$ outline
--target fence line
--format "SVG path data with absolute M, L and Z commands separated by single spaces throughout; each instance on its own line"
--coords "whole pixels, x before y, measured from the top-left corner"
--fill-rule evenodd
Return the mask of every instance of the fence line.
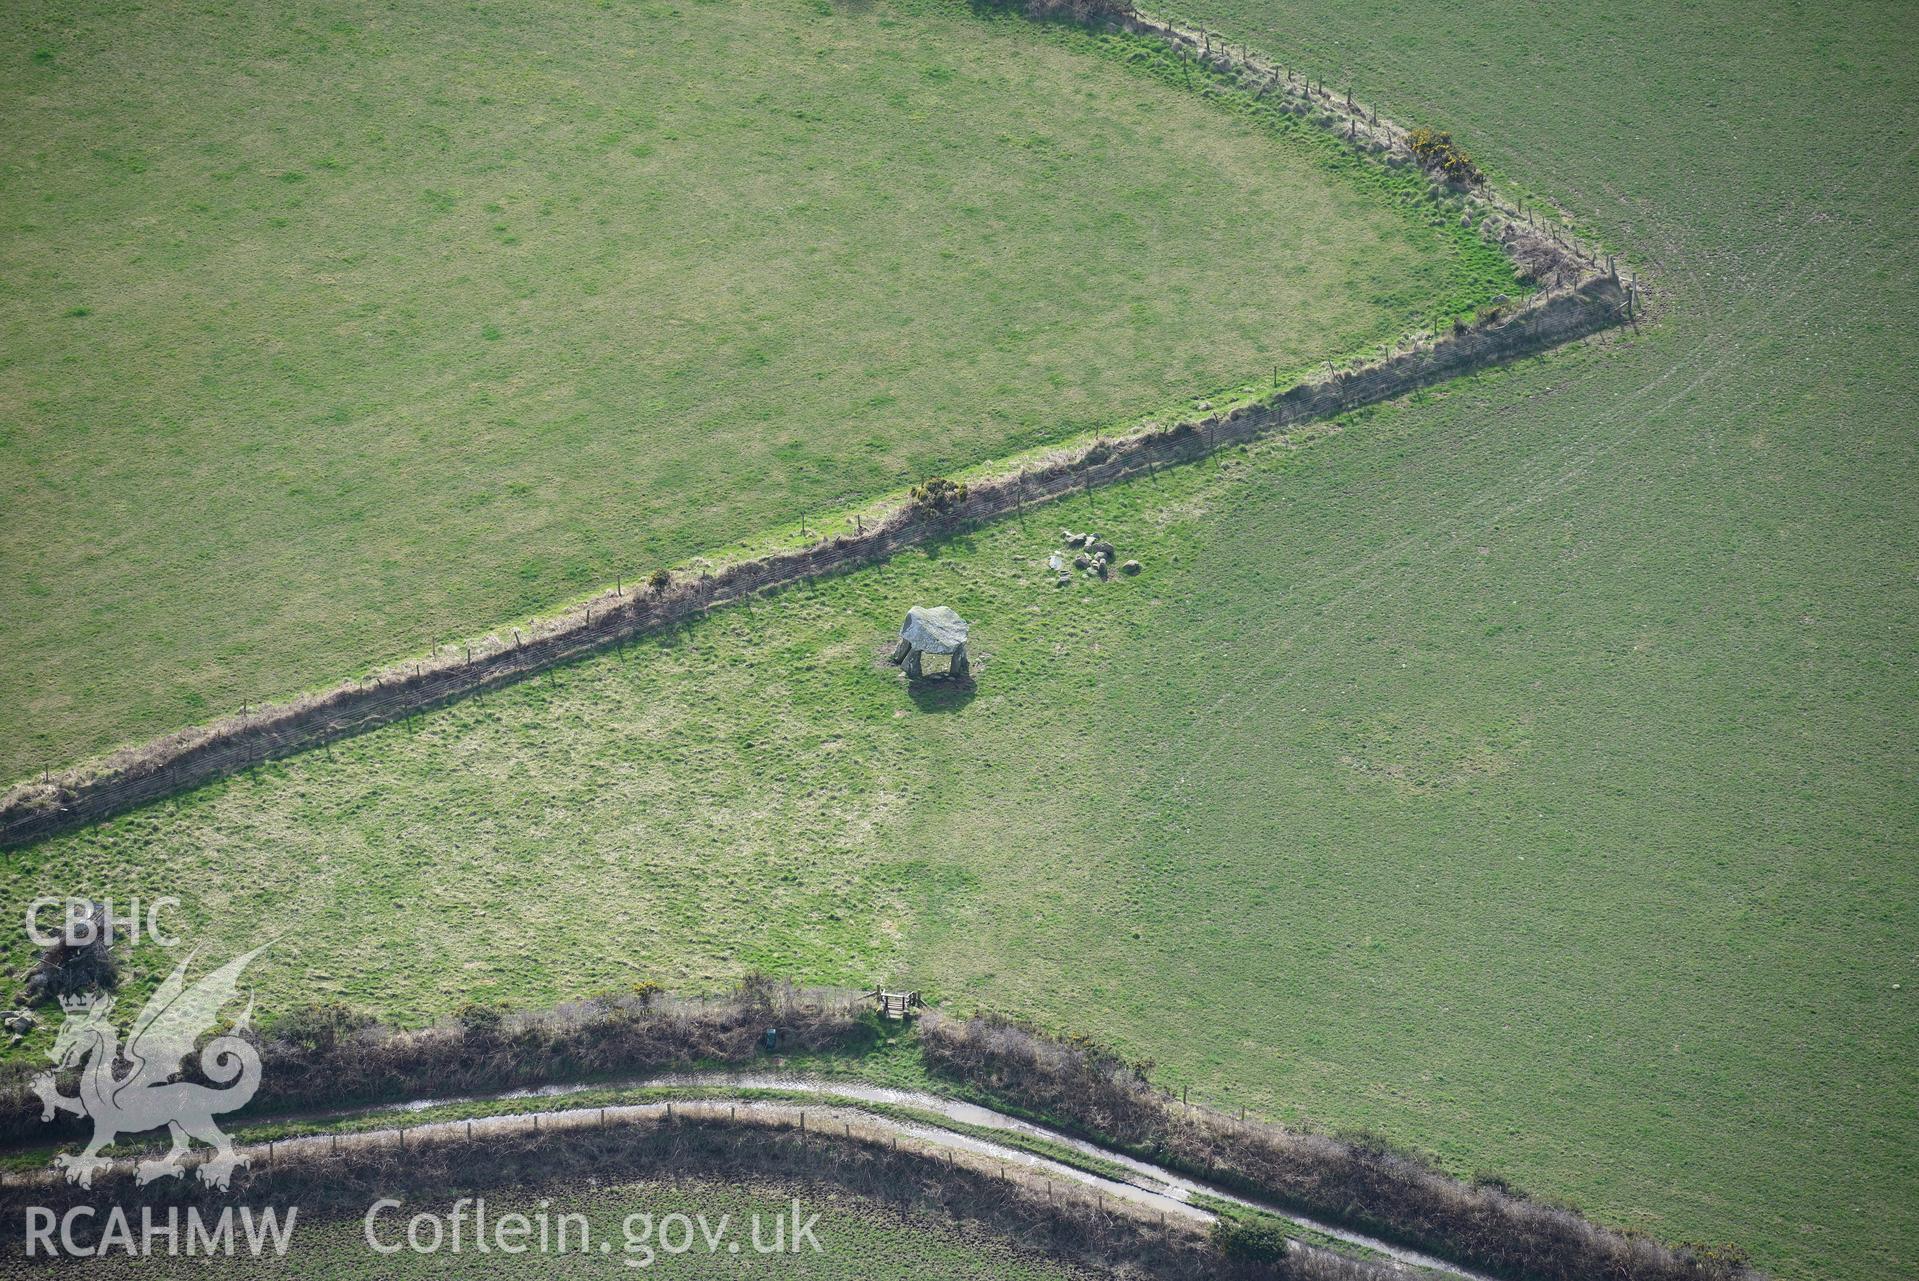
M 463 658 L 418 661 L 314 695 L 257 709 L 117 754 L 92 770 L 77 770 L 16 787 L 0 802 L 0 848 L 37 840 L 280 757 L 393 722 L 473 693 L 499 687 L 639 635 L 653 633 L 749 596 L 886 559 L 901 550 L 1070 493 L 1110 484 L 1140 472 L 1194 459 L 1272 433 L 1402 395 L 1472 369 L 1528 356 L 1625 321 L 1632 287 L 1609 274 L 1597 272 L 1511 314 L 1502 313 L 1350 371 L 1336 371 L 1227 414 L 1159 426 L 1049 456 L 1037 465 L 973 483 L 965 500 L 942 512 L 910 504 L 862 530 L 737 563 L 695 577 L 683 573 L 661 591 L 603 596 L 545 631 Z
M 1141 12 L 1127 0 L 1093 0 L 1105 21 L 1131 32 L 1156 38 L 1214 71 L 1231 77 L 1261 100 L 1276 88 L 1283 97 L 1298 99 L 1292 106 L 1298 115 L 1317 110 L 1331 119 L 1329 130 L 1362 150 L 1375 146 L 1407 162 L 1418 163 L 1411 146 L 1411 130 L 1355 100 L 1349 88 L 1343 95 L 1305 74 L 1253 54 L 1243 42 L 1236 55 L 1228 41 L 1215 43 L 1212 32 Z M 1475 194 L 1508 223 L 1513 233 L 1503 246 L 1517 263 L 1541 279 L 1557 284 L 1576 281 L 1583 268 L 1599 269 L 1603 255 L 1606 274 L 1618 277 L 1616 260 L 1560 225 L 1537 219 L 1538 205 L 1529 210 L 1525 201 L 1509 199 L 1488 184 L 1477 188 Z
M 870 525 L 861 517 L 854 533 L 732 564 L 712 573 L 670 575 L 663 588 L 626 591 L 623 584 L 529 637 L 512 627 L 513 643 L 462 644 L 375 676 L 165 736 L 78 768 L 17 786 L 0 799 L 0 848 L 31 842 L 286 755 L 405 718 L 468 694 L 504 685 L 638 635 L 655 632 L 747 596 L 875 561 L 953 530 L 1165 464 L 1186 461 L 1276 430 L 1385 400 L 1478 366 L 1518 358 L 1634 318 L 1635 285 L 1613 263 L 1557 227 L 1540 227 L 1524 208 L 1483 187 L 1478 195 L 1505 220 L 1498 242 L 1517 267 L 1549 285 L 1515 310 L 1500 309 L 1480 322 L 1361 367 L 1297 385 L 1249 408 L 1054 453 L 1037 466 L 975 483 L 965 502 L 944 513 L 906 507 Z M 1085 16 L 1162 40 L 1261 95 L 1284 83 L 1283 92 L 1346 124 L 1348 142 L 1413 159 L 1403 127 L 1307 78 L 1295 87 L 1293 72 L 1213 42 L 1210 34 L 1140 14 L 1129 5 L 1093 0 Z

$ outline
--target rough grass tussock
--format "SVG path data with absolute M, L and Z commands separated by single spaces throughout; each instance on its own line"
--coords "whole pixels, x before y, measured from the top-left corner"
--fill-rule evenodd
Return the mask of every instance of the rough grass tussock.
M 103 818 L 157 797 L 525 675 L 741 595 L 867 562 L 943 531 L 913 522 L 911 506 L 885 522 L 804 550 L 741 563 L 670 592 L 671 575 L 656 571 L 648 582 L 651 600 L 616 592 L 568 612 L 530 641 L 515 630 L 511 646 L 500 640 L 449 650 L 322 693 L 168 735 L 85 767 L 15 786 L 0 801 L 0 845 L 17 844 Z M 1556 229 L 1538 226 L 1495 192 L 1485 191 L 1479 232 L 1495 241 L 1524 278 L 1550 286 L 1545 305 L 1522 313 L 1516 328 L 1495 312 L 1473 327 L 1456 320 L 1451 340 L 1496 331 L 1499 340 L 1413 350 L 1410 366 L 1397 356 L 1354 373 L 1334 372 L 1335 383 L 1390 369 L 1390 377 L 1351 387 L 1315 415 L 1337 413 L 1424 386 L 1478 365 L 1515 358 L 1620 322 L 1631 313 L 1631 290 L 1594 250 Z M 1128 31 L 1195 55 L 1222 82 L 1263 97 L 1281 79 L 1279 68 L 1173 23 L 1153 19 L 1108 0 L 1032 0 L 1008 6 L 1032 19 Z M 1320 84 L 1295 87 L 1287 74 L 1282 94 L 1300 96 L 1358 151 L 1438 166 L 1450 179 L 1456 161 L 1478 186 L 1478 173 L 1442 132 L 1401 127 Z M 992 517 L 1054 494 L 1025 492 L 1024 472 L 1009 494 L 1006 477 L 970 502 L 967 486 L 913 494 L 912 506 L 947 519 Z M 1088 471 L 1105 461 L 1103 442 L 1072 459 Z M 1585 305 L 1572 325 L 1555 313 L 1569 297 Z M 1087 486 L 1128 474 L 1125 470 L 1078 477 Z M 1316 385 L 1301 384 L 1276 401 L 1293 400 Z M 1207 432 L 1209 445 L 1246 439 Z M 1298 414 L 1260 429 L 1300 420 Z
M 17 845 L 105 818 L 188 787 L 505 684 L 748 596 L 885 559 L 898 551 L 949 534 L 955 522 L 986 520 L 1308 422 L 1395 398 L 1487 364 L 1514 360 L 1622 323 L 1627 313 L 1627 288 L 1618 278 L 1595 272 L 1569 287 L 1538 295 L 1533 306 L 1493 316 L 1356 369 L 1337 370 L 1228 413 L 1054 452 L 1042 465 L 941 490 L 944 507 L 912 502 L 853 533 L 738 563 L 639 595 L 609 593 L 557 619 L 546 631 L 457 657 L 415 663 L 319 694 L 175 734 L 111 757 L 101 766 L 15 787 L 0 803 L 0 846 Z
M 777 530 L 916 479 L 1157 413 L 1260 371 L 1364 351 L 1510 287 L 1498 253 L 1458 226 L 1435 229 L 1410 192 L 1370 192 L 1327 165 L 1325 139 L 1240 118 L 1129 56 L 1148 43 L 971 11 L 964 0 L 686 7 L 671 17 L 624 5 L 410 10 L 346 40 L 258 0 L 225 19 L 180 7 L 55 5 L 59 40 L 17 23 L 5 33 L 6 164 L 31 168 L 34 198 L 62 216 L 16 228 L 1 309 L 17 428 L 0 439 L 8 544 L 26 553 L 1 587 L 0 777 L 7 784 L 319 685 Z M 370 348 L 361 323 L 389 308 L 414 320 Z M 549 102 L 552 121 L 521 108 L 525 94 Z M 926 209 L 951 213 L 929 237 Z

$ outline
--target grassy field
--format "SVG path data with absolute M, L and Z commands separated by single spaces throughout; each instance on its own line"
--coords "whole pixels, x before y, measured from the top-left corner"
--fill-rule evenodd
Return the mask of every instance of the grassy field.
M 1888 5 L 1775 14 L 1736 4 L 1536 7 L 1526 25 L 1489 6 L 1450 7 L 1446 40 L 1419 38 L 1431 15 L 1394 4 L 1223 4 L 1210 20 L 1288 57 L 1301 48 L 1404 116 L 1436 118 L 1516 185 L 1559 195 L 1647 269 L 1661 309 L 1657 328 L 1452 385 L 1295 450 L 1277 445 L 1112 491 L 694 625 L 680 632 L 9 857 L 0 910 L 52 889 L 188 894 L 194 936 L 215 952 L 289 931 L 262 965 L 261 1012 L 325 994 L 421 1020 L 477 995 L 540 1002 L 645 978 L 698 987 L 756 965 L 830 982 L 891 978 L 1095 1034 L 1261 1112 L 1375 1130 L 1668 1238 L 1736 1241 L 1782 1278 L 1867 1278 L 1919 1272 L 1919 1114 L 1913 708 L 1918 702 L 1912 259 L 1914 18 Z M 982 664 L 974 697 L 911 696 L 877 660 L 908 604 L 946 602 L 975 620 Z M 1146 564 L 1140 578 L 1056 590 L 1041 565 L 1062 523 L 1101 532 Z
M 214 955 L 281 934 L 257 969 L 263 1014 L 326 996 L 420 1020 L 474 998 L 543 1003 L 648 978 L 697 989 L 754 965 L 846 984 L 896 979 L 1110 1038 L 1219 1098 L 1280 1115 L 1371 1126 L 1668 1236 L 1738 1239 L 1788 1275 L 1866 1273 L 1912 1226 L 1898 1182 L 1913 1140 L 1912 1017 L 1899 992 L 1913 873 L 1890 853 L 1909 833 L 1895 806 L 1894 701 L 1875 727 L 1825 684 L 1873 680 L 1873 658 L 1751 638 L 1755 626 L 1801 641 L 1800 615 L 1761 617 L 1743 574 L 1716 583 L 1628 553 L 1644 529 L 1587 532 L 1609 593 L 1578 600 L 1564 590 L 1564 521 L 1608 489 L 1460 523 L 1456 497 L 1526 467 L 1509 425 L 1540 413 L 1535 377 L 1582 386 L 1644 356 L 1645 344 L 1598 347 L 1361 420 L 1304 449 L 1279 446 L 1126 487 L 742 610 L 496 695 L 273 767 L 27 852 L 0 891 L 5 910 L 50 885 L 188 894 L 188 933 Z M 982 673 L 975 698 L 912 697 L 878 659 L 904 605 L 936 599 L 978 620 Z M 1139 578 L 1058 590 L 1042 567 L 1060 522 L 1097 529 L 1148 566 Z M 1829 721 L 1785 703 L 1796 730 L 1742 708 L 1746 688 L 1814 683 Z M 1423 519 L 1452 530 L 1438 560 L 1404 546 Z M 1859 734 L 1887 743 L 1885 766 L 1860 765 Z M 1734 690 L 1695 675 L 1703 658 L 1737 676 Z M 1729 657 L 1722 610 L 1750 617 Z M 163 968 L 150 954 L 129 985 L 138 992 Z
M 467 1211 L 463 1251 L 452 1253 L 449 1235 L 438 1253 L 375 1255 L 368 1247 L 361 1218 L 296 1224 L 293 1246 L 282 1259 L 221 1261 L 220 1277 L 296 1277 L 318 1281 L 367 1277 L 370 1264 L 393 1281 L 434 1278 L 510 1281 L 645 1275 L 711 1281 L 769 1277 L 801 1277 L 821 1281 L 1074 1281 L 1092 1274 L 1013 1252 L 999 1239 L 929 1215 L 902 1216 L 897 1208 L 845 1194 L 771 1184 L 737 1185 L 694 1179 L 557 1190 L 542 1198 L 507 1190 L 485 1197 L 489 1225 L 514 1212 L 527 1216 L 537 1241 L 541 1214 L 547 1216 L 549 1242 L 557 1246 L 561 1215 L 584 1215 L 588 1250 L 482 1254 L 472 1248 L 473 1212 Z M 88 1264 L 98 1276 L 182 1277 L 207 1275 L 205 1260 L 104 1260 Z M 821 1250 L 762 1254 L 753 1249 L 754 1218 L 759 1218 L 761 1244 L 770 1245 L 782 1217 L 781 1240 L 790 1242 L 794 1198 L 801 1202 L 800 1222 L 819 1216 L 811 1231 Z M 445 1222 L 452 1203 L 410 1204 L 383 1217 L 375 1229 L 383 1245 L 404 1241 L 410 1215 L 429 1212 Z M 662 1252 L 653 1228 L 676 1214 L 693 1220 L 692 1249 Z M 665 1226 L 668 1246 L 679 1247 L 683 1231 L 676 1221 Z M 700 1215 L 721 1246 L 710 1253 L 701 1234 Z M 578 1219 L 566 1223 L 569 1244 L 583 1239 Z
M 907 481 L 1361 349 L 1512 287 L 1498 256 L 1414 201 L 1419 180 L 1353 182 L 1331 141 L 1300 122 L 1261 128 L 1184 90 L 1171 67 L 1127 59 L 1142 47 L 970 12 L 958 2 L 513 5 L 401 11 L 346 2 L 195 9 L 33 0 L 0 27 L 0 113 L 0 444 L 0 781 L 342 677 Z

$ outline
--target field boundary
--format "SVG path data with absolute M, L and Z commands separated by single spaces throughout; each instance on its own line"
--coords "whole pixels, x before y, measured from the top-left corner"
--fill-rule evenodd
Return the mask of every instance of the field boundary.
M 1564 1202 L 1536 1199 L 1496 1180 L 1461 1181 L 1424 1158 L 1371 1135 L 1344 1136 L 1291 1127 L 1186 1102 L 1184 1096 L 1151 1084 L 1146 1069 L 1086 1039 L 1067 1042 L 1027 1024 L 986 1014 L 954 1019 L 932 1010 L 921 1024 L 921 1052 L 932 1075 L 960 1082 L 1006 1115 L 1039 1117 L 1061 1132 L 1258 1199 L 1289 1213 L 1303 1213 L 1494 1276 L 1559 1281 L 1635 1278 L 1639 1281 L 1758 1281 L 1740 1249 L 1693 1244 L 1669 1245 L 1643 1233 L 1599 1224 Z
M 1752 1281 L 1756 1276 L 1736 1249 L 1675 1245 L 1589 1220 L 1567 1203 L 1534 1199 L 1497 1180 L 1460 1181 L 1418 1154 L 1371 1138 L 1290 1126 L 1197 1104 L 1149 1081 L 1148 1070 L 1083 1037 L 1065 1041 L 1030 1025 L 986 1014 L 957 1017 L 926 1009 L 915 1026 L 926 1081 L 905 1086 L 860 1070 L 858 1056 L 885 1035 L 863 992 L 808 988 L 755 975 L 719 999 L 637 994 L 602 997 L 537 1011 L 484 1007 L 432 1028 L 403 1032 L 334 1006 L 308 1007 L 251 1036 L 270 1085 L 239 1114 L 244 1126 L 319 1128 L 252 1136 L 248 1150 L 288 1158 L 375 1149 L 410 1159 L 406 1135 L 559 1130 L 592 1113 L 656 1118 L 699 1099 L 633 1098 L 630 1090 L 696 1091 L 706 1100 L 812 1106 L 813 1100 L 943 1131 L 950 1146 L 1016 1146 L 1021 1135 L 1045 1146 L 996 1158 L 1007 1164 L 1058 1160 L 1105 1181 L 1111 1195 L 1168 1212 L 1165 1201 L 1210 1197 L 1241 1209 L 1282 1216 L 1306 1232 L 1417 1267 L 1440 1266 L 1478 1281 L 1499 1277 L 1562 1281 Z M 22 1065 L 10 1065 L 0 1135 L 21 1149 L 78 1141 L 86 1122 L 43 1119 L 45 1104 Z M 46 1167 L 0 1174 L 0 1207 L 21 1189 L 63 1186 Z M 158 1140 L 112 1158 L 111 1178 L 131 1173 Z M 460 1117 L 443 1111 L 523 1099 L 526 1109 Z M 764 1047 L 761 1029 L 781 1027 L 781 1051 Z M 374 1121 L 366 1130 L 324 1127 L 357 1118 Z M 369 1145 L 368 1133 L 392 1136 L 391 1146 Z
M 1617 325 L 1625 320 L 1629 286 L 1607 275 L 1597 275 L 1546 294 L 1517 314 L 1440 337 L 1430 344 L 1359 369 L 1296 385 L 1267 403 L 1057 452 L 1034 467 L 972 483 L 964 501 L 941 513 L 908 505 L 857 533 L 737 562 L 712 573 L 677 575 L 663 590 L 617 590 L 555 619 L 545 630 L 481 652 L 452 645 L 452 656 L 415 662 L 328 690 L 171 734 L 85 767 L 17 786 L 0 801 L 0 847 L 14 847 L 111 817 L 140 805 L 306 749 L 366 731 L 703 615 L 716 606 L 887 559 L 896 553 L 978 523 L 1165 466 L 1190 462 L 1235 445 L 1397 397 L 1486 366 L 1529 356 Z
M 399 1161 L 429 1145 L 497 1142 L 508 1136 L 560 1135 L 629 1126 L 715 1125 L 790 1133 L 799 1141 L 865 1141 L 951 1169 L 963 1165 L 1022 1194 L 1056 1201 L 1066 1195 L 1090 1202 L 1103 1213 L 1123 1215 L 1163 1231 L 1195 1236 L 1221 1217 L 1220 1212 L 1191 1200 L 1196 1193 L 1247 1211 L 1289 1219 L 1309 1231 L 1391 1261 L 1382 1264 L 1339 1254 L 1369 1277 L 1397 1275 L 1393 1265 L 1439 1271 L 1471 1281 L 1493 1280 L 1449 1261 L 1263 1204 L 972 1103 L 959 1105 L 994 1116 L 1010 1136 L 1038 1129 L 1044 1137 L 1135 1173 L 1130 1179 L 925 1120 L 872 1110 L 884 1100 L 843 1093 L 848 1084 L 802 1078 L 777 1089 L 818 1096 L 810 1101 L 775 1097 L 750 1085 L 728 1090 L 725 1074 L 714 1074 L 722 1093 L 647 1102 L 563 1107 L 240 1142 L 233 1145 L 249 1166 L 268 1172 L 279 1162 L 321 1160 L 345 1154 L 377 1153 Z M 36 1188 L 58 1189 L 65 1176 L 52 1169 L 0 1176 L 0 1188 L 13 1195 Z M 96 1177 L 133 1177 L 147 1152 L 112 1158 Z M 1291 1236 L 1294 1248 L 1338 1253 Z M 912 1104 L 953 1102 L 929 1096 Z M 212 1154 L 197 1153 L 200 1165 Z
M 1472 322 L 1349 369 L 1335 369 L 1232 410 L 1051 451 L 1025 465 L 972 479 L 965 499 L 938 511 L 907 502 L 845 534 L 695 572 L 684 568 L 647 587 L 620 585 L 524 633 L 438 648 L 433 655 L 315 692 L 175 732 L 88 763 L 17 785 L 0 798 L 0 848 L 16 847 L 98 821 L 271 760 L 379 727 L 689 620 L 732 601 L 885 560 L 899 551 L 1025 508 L 1397 397 L 1487 366 L 1518 360 L 1634 320 L 1637 287 L 1612 259 L 1487 188 L 1476 189 L 1482 234 L 1496 240 L 1520 273 L 1543 286 L 1517 305 L 1493 307 Z M 1350 98 L 1295 78 L 1278 65 L 1213 44 L 1210 37 L 1115 6 L 1085 3 L 1069 11 L 1028 6 L 1026 16 L 1120 29 L 1165 41 L 1213 75 L 1261 98 L 1274 93 L 1382 164 L 1416 164 L 1407 130 Z
M 1341 1254 L 1291 1239 L 1279 1256 L 1235 1251 L 1215 1227 L 1216 1213 L 1127 1196 L 1107 1179 L 1078 1177 L 1057 1161 L 1029 1162 L 1016 1150 L 972 1150 L 952 1134 L 943 1142 L 921 1128 L 847 1107 L 708 1101 L 582 1109 L 247 1145 L 250 1164 L 234 1175 L 232 1192 L 208 1190 L 191 1176 L 138 1184 L 133 1161 L 116 1162 L 93 1192 L 72 1187 L 62 1179 L 10 1180 L 0 1187 L 0 1204 L 15 1222 L 29 1203 L 60 1213 L 104 1200 L 125 1210 L 189 1207 L 213 1214 L 228 1203 L 299 1208 L 308 1222 L 358 1217 L 378 1197 L 446 1201 L 449 1189 L 534 1188 L 557 1181 L 706 1177 L 732 1182 L 789 1179 L 831 1185 L 889 1205 L 933 1207 L 1050 1258 L 1108 1267 L 1123 1261 L 1137 1274 L 1171 1278 L 1205 1275 L 1249 1281 L 1382 1281 L 1405 1274 L 1400 1266 Z M 100 1242 L 98 1220 L 74 1233 L 86 1245 Z

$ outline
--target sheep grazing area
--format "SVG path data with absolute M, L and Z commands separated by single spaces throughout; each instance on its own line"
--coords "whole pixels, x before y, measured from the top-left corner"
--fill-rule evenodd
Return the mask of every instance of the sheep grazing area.
M 338 0 L 297 9 L 28 3 L 0 29 L 5 225 L 0 251 L 0 537 L 0 780 L 8 781 L 350 675 L 746 539 L 923 477 L 1155 412 L 1173 401 L 1361 352 L 1514 288 L 1504 259 L 1469 232 L 1433 217 L 1419 178 L 1353 182 L 1338 148 L 1306 124 L 1264 127 L 1186 91 L 1167 57 L 1132 59 L 1146 45 L 970 11 L 956 0 L 891 0 L 870 6 L 538 3 L 386 9 Z
M 1637 326 L 950 536 L 4 855 L 0 916 L 53 887 L 182 897 L 181 929 L 211 956 L 279 940 L 252 970 L 262 1022 L 321 1000 L 424 1026 L 479 1000 L 537 1008 L 646 981 L 697 994 L 759 969 L 808 983 L 913 988 L 947 1011 L 988 1010 L 1104 1041 L 1198 1103 L 1382 1140 L 1665 1241 L 1730 1243 L 1786 1281 L 1919 1272 L 1919 819 L 1912 803 L 1919 680 L 1919 349 L 1911 229 L 1919 210 L 1919 26 L 1909 5 L 1868 0 L 1792 9 L 1723 0 L 1417 7 L 1400 0 L 1191 0 L 1170 16 L 1454 136 L 1495 183 L 1629 261 L 1651 305 Z M 229 69 L 187 112 L 352 70 L 337 113 L 308 124 L 294 93 L 260 116 L 105 142 L 87 131 L 160 85 L 86 86 L 118 41 L 181 41 L 202 19 L 155 7 L 109 39 L 113 13 L 40 6 L 7 37 L 28 129 L 5 137 L 4 464 L 0 757 L 16 775 L 500 623 L 612 579 L 797 528 L 797 511 L 1262 386 L 1511 290 L 1455 218 L 1338 154 L 1323 129 L 1271 125 L 1129 38 L 933 3 L 523 7 L 425 15 L 323 8 L 194 44 Z M 971 685 L 910 688 L 884 660 L 907 607 L 936 603 L 970 620 Z M 405 127 L 371 122 L 479 22 L 518 24 L 514 58 L 484 40 L 457 99 L 409 93 Z M 1063 529 L 1094 532 L 1140 573 L 1055 569 Z M 147 991 L 173 961 L 151 943 L 118 956 L 126 993 Z M 0 966 L 24 974 L 36 953 L 9 933 Z

